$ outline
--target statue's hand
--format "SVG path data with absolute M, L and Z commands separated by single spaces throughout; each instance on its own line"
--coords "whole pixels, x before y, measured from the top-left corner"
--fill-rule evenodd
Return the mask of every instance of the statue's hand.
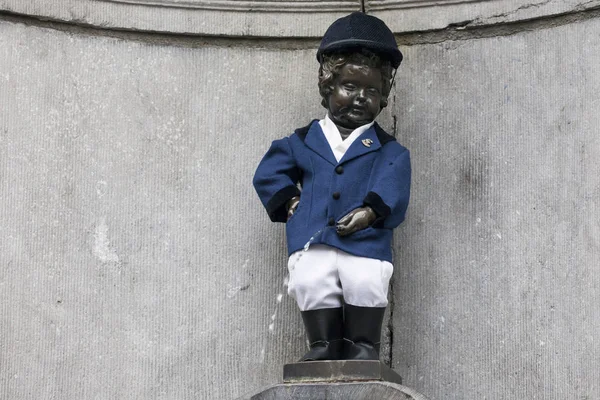
M 342 236 L 346 236 L 358 231 L 366 228 L 374 222 L 376 218 L 376 213 L 371 209 L 373 208 L 367 206 L 354 209 L 338 221 L 336 228 L 338 235 Z
M 287 215 L 287 220 L 289 220 L 292 216 L 296 210 L 299 204 L 300 200 L 300 196 L 294 196 L 286 203 Z

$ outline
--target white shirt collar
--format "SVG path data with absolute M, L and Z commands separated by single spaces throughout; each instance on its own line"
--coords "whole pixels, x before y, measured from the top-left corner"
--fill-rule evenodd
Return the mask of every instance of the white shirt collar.
M 373 125 L 375 121 L 357 128 L 344 140 L 342 140 L 339 130 L 333 121 L 332 122 L 327 114 L 324 119 L 320 120 L 319 124 L 330 147 L 335 157 L 338 162 L 342 159 L 345 153 L 356 139 Z

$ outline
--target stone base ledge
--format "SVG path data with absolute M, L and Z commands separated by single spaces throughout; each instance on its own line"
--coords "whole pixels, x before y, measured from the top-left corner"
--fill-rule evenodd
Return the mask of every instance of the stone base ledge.
M 284 384 L 278 384 L 267 388 L 254 395 L 243 397 L 237 400 L 428 400 L 426 397 L 407 387 L 394 383 L 379 381 L 372 381 L 370 382 L 318 383 Z
M 426 397 L 407 387 L 401 385 L 402 379 L 397 373 L 379 361 L 345 360 L 338 361 L 320 361 L 289 364 L 284 366 L 283 383 L 267 387 L 256 394 L 244 396 L 237 400 L 361 400 L 427 400 Z
M 328 382 L 345 382 L 368 381 L 385 381 L 398 384 L 402 384 L 402 378 L 394 371 L 379 361 L 353 360 L 342 360 L 338 361 L 323 361 L 303 362 L 284 365 L 283 378 L 283 383 Z

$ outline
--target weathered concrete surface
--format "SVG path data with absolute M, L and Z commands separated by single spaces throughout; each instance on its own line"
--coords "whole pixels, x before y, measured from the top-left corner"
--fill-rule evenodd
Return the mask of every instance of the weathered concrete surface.
M 302 400 L 306 399 L 315 400 L 421 400 L 427 400 L 426 397 L 407 387 L 401 385 L 388 382 L 364 382 L 360 383 L 326 383 L 288 384 L 277 384 L 265 389 L 254 395 L 245 395 L 237 400 Z
M 583 23 L 499 38 L 417 46 L 406 49 L 406 62 L 399 74 L 395 111 L 400 139 L 412 152 L 414 179 L 408 221 L 396 236 L 396 259 L 393 368 L 401 374 L 407 384 L 435 399 L 600 399 L 600 307 L 600 73 L 600 19 Z
M 53 398 L 68 399 L 229 399 L 280 380 L 282 364 L 298 359 L 304 351 L 300 316 L 294 303 L 285 295 L 286 261 L 283 226 L 270 223 L 250 183 L 255 168 L 271 141 L 323 114 L 316 87 L 316 62 L 313 51 L 285 52 L 214 48 L 190 49 L 81 36 L 0 21 L 0 398 L 13 400 Z
M 281 366 L 300 357 L 303 337 L 298 312 L 286 293 L 283 227 L 270 224 L 251 187 L 251 175 L 270 141 L 323 114 L 316 91 L 314 50 L 298 51 L 232 48 L 183 48 L 80 35 L 0 21 L 0 399 L 230 399 L 280 380 Z M 591 21 L 507 37 L 402 48 L 407 57 L 398 76 L 396 99 L 386 111 L 386 128 L 396 114 L 399 140 L 413 151 L 414 189 L 408 221 L 397 233 L 393 352 L 393 365 L 408 385 L 435 399 L 600 399 L 600 353 L 596 337 L 600 327 L 599 164 L 600 20 Z

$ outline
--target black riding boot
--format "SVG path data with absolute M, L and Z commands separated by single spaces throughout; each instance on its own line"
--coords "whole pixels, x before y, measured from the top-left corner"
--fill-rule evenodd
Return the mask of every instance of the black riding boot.
M 310 345 L 310 351 L 299 361 L 334 360 L 340 359 L 343 348 L 343 309 L 341 308 L 331 308 L 305 311 L 301 312 L 307 335 Z
M 379 360 L 380 340 L 385 307 L 361 307 L 345 304 L 344 338 L 345 342 L 345 355 L 344 359 L 369 360 Z

